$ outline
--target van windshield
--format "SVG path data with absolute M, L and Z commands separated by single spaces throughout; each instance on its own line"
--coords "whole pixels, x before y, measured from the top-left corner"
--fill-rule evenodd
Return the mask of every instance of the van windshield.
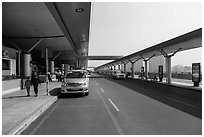
M 65 78 L 86 78 L 86 74 L 83 72 L 68 72 L 68 73 Z

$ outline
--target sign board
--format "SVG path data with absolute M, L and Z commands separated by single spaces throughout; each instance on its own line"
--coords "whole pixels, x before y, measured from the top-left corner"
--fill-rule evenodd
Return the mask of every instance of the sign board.
M 144 75 L 144 67 L 141 67 L 141 73 L 143 77 Z
M 163 66 L 161 65 L 159 66 L 158 67 L 158 72 L 159 78 L 163 78 Z
M 201 74 L 200 69 L 200 63 L 192 63 L 192 81 L 195 82 L 200 82 L 200 74 L 201 76 L 200 72 Z
M 9 58 L 8 51 L 7 50 L 3 50 L 2 53 L 2 58 Z
M 141 67 L 141 72 L 144 73 L 144 67 Z

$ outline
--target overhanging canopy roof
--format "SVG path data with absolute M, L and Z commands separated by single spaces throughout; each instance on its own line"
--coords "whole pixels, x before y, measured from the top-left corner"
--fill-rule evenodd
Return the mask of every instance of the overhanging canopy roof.
M 168 55 L 172 53 L 178 52 L 195 48 L 202 47 L 202 28 L 195 30 L 186 34 L 180 36 L 169 40 L 158 44 L 140 51 L 134 53 L 119 59 L 103 65 L 96 68 L 101 68 L 107 66 L 115 64 L 127 63 L 131 61 L 133 61 L 133 62 L 140 59 L 146 59 L 155 56 L 165 55 L 164 54 Z
M 122 58 L 122 56 L 80 56 L 77 58 L 81 58 L 91 60 L 116 60 L 120 58 Z
M 52 52 L 50 58 L 54 58 L 59 52 L 69 53 L 73 58 L 67 58 L 63 56 L 58 56 L 55 60 L 64 60 L 75 63 L 75 59 L 74 56 L 84 55 L 88 55 L 89 32 L 91 3 L 89 2 L 55 2 L 57 3 L 48 2 L 42 3 L 44 2 L 2 2 L 2 27 L 3 45 L 6 46 L 17 49 L 27 52 L 31 50 L 31 53 L 38 53 L 40 54 L 32 54 L 32 58 L 39 58 L 39 56 L 44 50 L 46 48 Z

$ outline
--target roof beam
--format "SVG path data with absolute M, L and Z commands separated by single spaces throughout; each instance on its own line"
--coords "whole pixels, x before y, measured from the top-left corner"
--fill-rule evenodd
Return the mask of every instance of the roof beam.
M 62 38 L 66 36 L 62 35 L 57 35 L 55 36 L 50 36 L 36 37 L 18 37 L 10 36 L 12 37 L 8 36 L 3 36 L 3 38 L 17 39 L 43 39 L 56 38 Z
M 159 52 L 165 57 L 169 56 L 168 55 L 166 52 L 165 53 L 163 49 L 160 49 Z
M 28 54 L 29 53 L 40 43 L 43 39 L 38 40 L 33 46 L 32 46 L 30 50 L 28 50 Z
M 136 59 L 135 61 L 133 61 L 130 59 L 128 60 L 132 63 L 134 63 L 141 59 L 142 58 L 140 58 Z
M 64 21 L 60 13 L 59 12 L 59 11 L 56 6 L 55 3 L 51 2 L 45 2 L 45 4 L 48 9 L 57 23 L 67 39 L 70 43 L 72 47 L 76 54 L 77 54 L 77 47 L 72 37 L 71 36 L 71 35 L 67 26 L 66 26 Z
M 81 58 L 91 60 L 116 60 L 122 57 L 123 56 L 77 56 L 77 58 Z
M 52 59 L 54 60 L 63 52 L 61 51 Z
M 183 48 L 180 48 L 177 50 L 171 55 L 169 56 L 174 56 L 177 52 L 181 50 Z
M 22 51 L 22 50 L 18 45 L 11 41 L 7 38 L 5 38 L 3 39 L 12 45 L 18 50 Z

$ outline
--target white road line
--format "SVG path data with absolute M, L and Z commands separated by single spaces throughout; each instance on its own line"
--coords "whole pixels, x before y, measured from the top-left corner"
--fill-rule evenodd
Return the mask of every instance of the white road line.
M 115 104 L 114 104 L 110 98 L 107 99 L 110 101 L 110 102 L 114 107 L 118 112 L 119 110 Z
M 97 89 L 99 95 L 103 102 L 105 106 L 105 107 L 107 110 L 115 126 L 117 130 L 120 135 L 124 135 L 124 134 L 117 121 L 113 114 L 111 112 L 109 108 L 101 94 Z
M 190 107 L 197 108 L 196 106 L 183 102 L 172 98 L 166 97 L 164 98 L 166 98 L 173 101 L 183 104 Z
M 101 88 L 99 89 L 103 92 L 105 91 Z

